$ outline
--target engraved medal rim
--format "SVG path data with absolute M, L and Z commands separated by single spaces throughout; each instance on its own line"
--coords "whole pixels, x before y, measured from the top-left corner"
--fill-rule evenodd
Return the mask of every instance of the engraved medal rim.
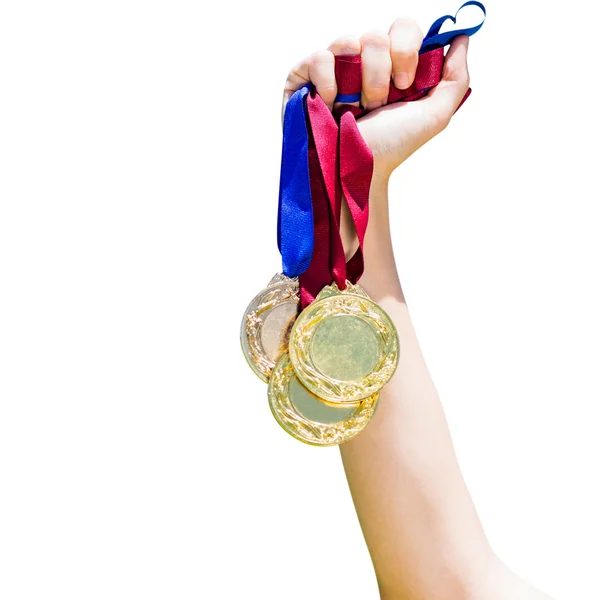
M 298 378 L 303 385 L 315 395 L 333 404 L 344 404 L 355 403 L 379 391 L 393 375 L 399 362 L 400 345 L 396 328 L 386 312 L 366 295 L 360 295 L 340 289 L 334 284 L 323 289 L 333 288 L 334 292 L 320 293 L 315 301 L 298 316 L 291 330 L 289 349 L 290 358 Z M 311 353 L 311 342 L 322 320 L 343 315 L 349 301 L 355 307 L 368 303 L 370 310 L 352 316 L 366 320 L 376 330 L 382 331 L 379 336 L 379 356 L 375 369 L 365 376 L 354 380 L 338 380 L 320 371 L 314 363 Z M 340 298 L 345 298 L 344 304 L 340 304 Z M 334 310 L 333 314 L 327 314 L 328 310 Z M 317 319 L 317 325 L 309 325 Z M 324 311 L 325 315 L 319 317 Z
M 282 295 L 288 292 L 291 285 L 295 291 L 296 301 L 299 305 L 299 286 L 297 278 L 289 278 L 281 274 L 276 274 L 270 281 L 268 285 L 251 300 L 243 314 L 240 330 L 240 343 L 244 357 L 252 370 L 263 382 L 268 383 L 272 370 L 276 363 L 267 356 L 261 341 L 261 333 L 264 322 L 262 319 L 257 320 L 253 341 L 250 337 L 248 320 L 253 313 L 263 312 L 268 309 L 263 307 L 266 298 L 278 289 Z M 287 295 L 282 302 L 274 302 L 269 310 L 285 302 L 291 301 L 291 296 Z
M 356 409 L 345 418 L 337 422 L 328 424 L 310 420 L 302 415 L 293 404 L 289 395 L 289 388 L 292 377 L 298 377 L 291 362 L 289 352 L 285 351 L 274 366 L 269 382 L 268 391 L 269 407 L 276 421 L 284 431 L 296 439 L 308 445 L 323 447 L 340 445 L 349 441 L 362 432 L 372 419 L 378 405 L 380 394 L 376 393 L 355 403 Z M 328 402 L 322 402 L 326 405 L 334 406 Z

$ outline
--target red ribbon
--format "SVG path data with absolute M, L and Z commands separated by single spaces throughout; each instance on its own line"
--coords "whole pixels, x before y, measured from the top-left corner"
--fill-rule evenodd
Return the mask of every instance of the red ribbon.
M 356 119 L 366 112 L 363 108 L 346 104 L 335 107 L 333 115 L 313 88 L 307 99 L 309 139 L 309 165 L 314 225 L 314 245 L 312 261 L 307 271 L 299 279 L 302 308 L 309 305 L 323 287 L 334 281 L 340 289 L 345 289 L 347 280 L 356 284 L 364 270 L 363 245 L 368 223 L 369 211 L 369 193 L 373 170 L 373 154 L 358 130 Z M 444 49 L 439 48 L 420 55 L 414 82 L 407 90 L 400 90 L 390 83 L 388 103 L 413 101 L 422 97 L 440 81 L 444 62 Z M 361 56 L 336 56 L 335 73 L 339 94 L 359 94 L 362 87 Z M 356 230 L 359 246 L 356 252 L 347 263 L 340 234 L 340 223 L 343 192 Z M 465 101 L 471 92 L 469 88 L 460 105 Z
M 309 164 L 315 233 L 315 243 L 312 260 L 308 270 L 300 276 L 301 303 L 304 307 L 311 303 L 322 288 L 333 280 L 340 289 L 345 289 L 347 280 L 356 283 L 364 271 L 363 243 L 368 221 L 368 198 L 373 166 L 373 157 L 370 149 L 358 131 L 354 115 L 358 108 L 346 105 L 336 112 L 338 123 L 321 98 L 313 90 L 307 98 L 307 111 L 310 124 L 309 149 Z M 347 264 L 340 232 L 342 201 L 342 191 L 346 199 L 357 233 L 359 247 Z
M 302 308 L 308 306 L 314 299 L 321 289 L 331 281 L 329 259 L 330 253 L 329 246 L 331 223 L 327 198 L 327 191 L 325 182 L 326 178 L 321 169 L 314 133 L 321 130 L 315 118 L 315 127 L 308 126 L 308 162 L 310 177 L 310 185 L 313 209 L 314 235 L 314 243 L 311 261 L 307 270 L 299 276 L 300 297 Z M 330 155 L 329 164 L 337 165 L 336 152 Z M 307 95 L 307 102 L 311 96 Z

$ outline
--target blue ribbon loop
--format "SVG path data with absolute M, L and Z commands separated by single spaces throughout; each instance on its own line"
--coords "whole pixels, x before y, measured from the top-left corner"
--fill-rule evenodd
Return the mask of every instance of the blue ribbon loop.
M 470 36 L 476 33 L 482 26 L 485 20 L 486 14 L 486 10 L 483 4 L 475 0 L 471 0 L 464 3 L 456 12 L 454 16 L 450 15 L 443 16 L 435 21 L 430 28 L 424 39 L 419 53 L 421 54 L 448 45 L 456 37 L 460 35 L 465 35 Z M 448 31 L 440 34 L 440 29 L 447 20 L 451 20 L 455 24 L 460 11 L 467 6 L 475 6 L 481 9 L 483 13 L 483 20 L 477 25 L 472 27 Z
M 308 141 L 307 120 L 305 102 L 311 84 L 307 84 L 295 92 L 286 105 L 284 114 L 282 155 L 280 179 L 278 219 L 277 228 L 278 246 L 282 259 L 282 273 L 289 277 L 297 277 L 308 269 L 312 256 L 314 241 L 313 216 L 308 161 Z

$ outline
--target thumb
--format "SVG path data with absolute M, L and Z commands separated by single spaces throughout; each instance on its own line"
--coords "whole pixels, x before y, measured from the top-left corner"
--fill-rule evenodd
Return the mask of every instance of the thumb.
M 469 88 L 470 80 L 467 62 L 467 57 L 469 42 L 469 37 L 464 34 L 454 39 L 445 57 L 441 80 L 438 85 L 429 92 L 422 102 L 427 104 L 427 108 L 439 123 L 440 130 L 444 128 L 460 105 Z

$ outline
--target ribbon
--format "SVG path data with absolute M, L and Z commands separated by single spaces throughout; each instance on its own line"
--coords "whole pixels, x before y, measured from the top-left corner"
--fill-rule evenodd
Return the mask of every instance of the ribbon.
M 373 171 L 373 154 L 359 132 L 356 122 L 357 107 L 347 106 L 340 119 L 340 144 L 339 148 L 340 174 L 341 187 L 356 231 L 359 247 L 347 265 L 347 279 L 352 283 L 356 283 L 363 274 L 364 268 L 363 247 L 369 216 L 369 197 L 370 187 Z M 335 281 L 340 289 L 345 289 L 346 282 Z
M 361 59 L 360 55 L 343 55 L 335 57 L 335 77 L 338 88 L 338 93 L 336 97 L 336 102 L 345 103 L 359 102 L 361 99 L 362 78 Z
M 337 125 L 332 115 L 322 99 L 313 88 L 307 98 L 307 111 L 310 119 L 308 157 L 313 208 L 314 230 L 314 242 L 313 257 L 307 270 L 299 276 L 300 297 L 302 307 L 309 305 L 324 285 L 331 281 L 330 270 L 330 243 L 332 232 L 336 230 L 335 216 L 331 211 L 338 195 L 341 207 L 341 195 L 337 191 Z M 334 248 L 334 253 L 341 252 L 343 261 L 344 251 L 340 241 L 339 245 Z
M 300 278 L 301 303 L 303 307 L 311 303 L 322 288 L 333 280 L 340 289 L 345 289 L 347 280 L 355 283 L 361 277 L 364 267 L 363 246 L 368 220 L 368 198 L 373 165 L 373 157 L 370 149 L 361 137 L 353 114 L 360 109 L 347 105 L 337 108 L 333 115 L 320 97 L 313 89 L 307 98 L 307 107 L 310 124 L 309 164 L 314 215 L 315 241 L 313 259 L 309 268 Z M 340 226 L 343 192 L 357 233 L 359 247 L 347 263 L 340 233 Z
M 307 84 L 293 94 L 286 105 L 284 115 L 282 153 L 279 194 L 277 230 L 278 247 L 282 258 L 282 273 L 289 277 L 297 277 L 309 267 L 313 253 L 314 238 L 313 221 L 313 211 L 309 171 L 308 148 L 309 139 L 306 119 L 305 100 L 311 85 Z
M 442 48 L 450 43 L 456 37 L 460 35 L 465 35 L 470 36 L 479 31 L 483 25 L 486 15 L 486 10 L 483 4 L 474 0 L 469 0 L 459 7 L 454 16 L 448 15 L 441 17 L 433 23 L 425 37 L 419 53 L 424 53 L 437 48 Z M 450 20 L 455 24 L 460 11 L 467 6 L 477 6 L 483 13 L 483 20 L 477 25 L 472 27 L 449 31 L 443 33 L 439 33 L 441 28 L 446 21 Z
M 368 200 L 373 169 L 373 157 L 370 149 L 358 131 L 356 119 L 366 112 L 362 107 L 352 106 L 347 103 L 360 101 L 362 84 L 361 56 L 336 56 L 335 73 L 338 89 L 336 102 L 345 104 L 334 108 L 333 116 L 313 87 L 306 101 L 309 124 L 309 167 L 314 215 L 314 249 L 313 258 L 306 272 L 300 276 L 300 289 L 302 308 L 311 303 L 322 288 L 333 280 L 341 290 L 346 288 L 346 279 L 355 284 L 362 275 L 364 268 L 363 247 L 369 216 Z M 444 47 L 459 35 L 472 35 L 480 29 L 485 19 L 485 8 L 480 2 L 468 1 L 461 6 L 454 16 L 446 15 L 433 23 L 423 41 L 414 82 L 408 89 L 400 90 L 390 83 L 388 103 L 418 100 L 441 81 L 444 62 Z M 346 263 L 340 231 L 342 192 L 347 203 L 357 235 L 359 246 L 353 257 Z M 440 29 L 449 18 L 454 24 L 461 9 L 471 5 L 479 7 L 484 12 L 484 19 L 477 26 L 441 33 Z M 457 110 L 471 94 L 469 88 Z

